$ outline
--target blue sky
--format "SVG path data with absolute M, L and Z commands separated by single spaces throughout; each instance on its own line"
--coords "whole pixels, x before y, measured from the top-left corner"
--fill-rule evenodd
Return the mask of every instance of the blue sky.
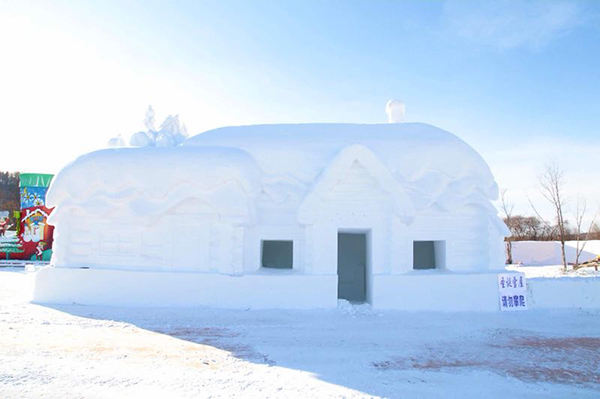
M 591 166 L 600 151 L 600 2 L 592 1 L 321 1 L 28 1 L 0 2 L 0 88 L 3 147 L 11 150 L 0 159 L 0 170 L 53 172 L 81 153 L 101 147 L 112 136 L 140 131 L 146 107 L 152 103 L 159 118 L 178 112 L 192 134 L 224 125 L 291 122 L 336 122 L 385 123 L 384 105 L 389 98 L 400 98 L 407 103 L 407 120 L 430 123 L 451 131 L 476 148 L 487 159 L 501 187 L 507 187 L 518 208 L 527 213 L 525 193 L 535 198 L 535 177 L 545 162 L 557 158 L 567 173 L 572 192 L 582 192 L 592 204 L 600 199 L 596 173 Z

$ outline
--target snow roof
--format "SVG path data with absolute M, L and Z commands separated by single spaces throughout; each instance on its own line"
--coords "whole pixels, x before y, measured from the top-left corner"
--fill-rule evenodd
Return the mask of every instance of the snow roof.
M 133 217 L 144 217 L 160 214 L 187 199 L 197 198 L 220 210 L 220 214 L 246 220 L 253 217 L 253 205 L 247 200 L 260 194 L 260 172 L 254 160 L 242 150 L 230 148 L 185 148 L 181 147 L 167 148 L 151 148 L 118 148 L 101 150 L 83 155 L 65 167 L 53 180 L 46 197 L 48 207 L 58 207 L 51 216 L 52 225 L 66 212 L 75 207 L 92 214 L 105 215 L 116 210 L 124 211 Z
M 392 123 L 388 124 L 286 124 L 243 126 L 218 128 L 195 136 L 184 142 L 183 147 L 224 146 L 243 149 L 254 157 L 263 171 L 269 176 L 276 176 L 303 184 L 311 184 L 317 177 L 343 149 L 356 144 L 366 147 L 382 161 L 394 176 L 412 192 L 412 196 L 418 207 L 429 206 L 435 202 L 446 201 L 450 207 L 456 205 L 455 197 L 469 194 L 472 198 L 475 191 L 480 198 L 472 201 L 481 203 L 498 198 L 498 188 L 487 164 L 473 148 L 451 133 L 428 124 L 416 123 Z M 450 191 L 454 195 L 444 195 Z
M 114 148 L 97 151 L 81 156 L 62 170 L 54 179 L 47 194 L 47 207 L 58 207 L 50 216 L 51 225 L 72 209 L 78 208 L 89 214 L 105 215 L 118 211 L 134 218 L 160 215 L 187 199 L 195 198 L 217 210 L 219 214 L 242 223 L 253 222 L 255 215 L 255 201 L 263 192 L 276 203 L 300 204 L 321 186 L 330 187 L 345 171 L 345 167 L 356 161 L 366 166 L 395 198 L 397 214 L 409 224 L 414 211 L 434 207 L 446 212 L 468 204 L 483 207 L 494 220 L 497 211 L 489 201 L 497 198 L 498 189 L 488 165 L 476 151 L 453 134 L 430 125 L 417 123 L 367 124 L 347 124 L 260 125 L 218 128 L 190 138 L 181 146 L 170 148 Z

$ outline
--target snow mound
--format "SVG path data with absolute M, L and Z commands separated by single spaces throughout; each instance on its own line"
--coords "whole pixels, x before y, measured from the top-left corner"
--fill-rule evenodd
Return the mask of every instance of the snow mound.
M 109 148 L 110 147 L 122 147 L 126 146 L 125 140 L 123 139 L 121 135 L 119 135 L 115 137 L 110 139 L 107 144 Z
M 131 137 L 129 141 L 129 145 L 135 147 L 146 147 L 151 146 L 154 144 L 154 140 L 150 132 L 140 131 L 140 132 L 134 133 Z
M 343 299 L 338 299 L 338 310 L 344 314 L 348 315 L 352 317 L 362 317 L 367 316 L 380 315 L 373 310 L 371 305 L 367 303 L 355 304 Z

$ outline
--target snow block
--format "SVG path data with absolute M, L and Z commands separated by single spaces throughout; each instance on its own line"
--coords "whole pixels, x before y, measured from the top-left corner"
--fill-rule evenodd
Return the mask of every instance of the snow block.
M 179 307 L 206 306 L 224 308 L 250 308 L 263 309 L 286 308 L 292 309 L 333 308 L 337 306 L 337 276 L 324 276 L 291 274 L 282 276 L 260 275 L 228 276 L 220 274 L 200 273 L 146 272 L 136 271 L 85 269 L 47 267 L 40 270 L 36 275 L 33 298 L 33 302 L 60 304 L 99 305 L 134 307 Z
M 497 273 L 442 273 L 438 272 L 426 273 L 421 272 L 402 275 L 373 275 L 373 307 L 380 309 L 390 309 L 412 311 L 499 311 L 499 303 Z
M 221 308 L 260 309 L 302 309 L 333 308 L 337 307 L 337 275 L 263 275 L 259 274 L 238 276 L 206 273 L 160 272 L 44 267 L 36 274 L 33 302 L 52 304 L 102 305 L 132 307 L 181 307 L 204 306 Z M 424 273 L 420 272 L 401 275 L 372 275 L 372 306 L 376 309 L 411 311 L 499 311 L 497 273 Z M 527 280 L 529 309 L 600 309 L 600 278 L 536 278 Z

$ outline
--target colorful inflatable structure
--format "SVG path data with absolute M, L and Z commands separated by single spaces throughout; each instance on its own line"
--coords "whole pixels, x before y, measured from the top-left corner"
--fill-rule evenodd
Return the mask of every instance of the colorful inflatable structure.
M 14 212 L 16 226 L 9 226 L 8 215 L 0 219 L 0 225 L 6 224 L 7 228 L 0 236 L 0 259 L 25 260 L 50 261 L 52 253 L 53 233 L 53 226 L 48 225 L 47 220 L 52 211 L 46 207 L 46 193 L 53 176 L 48 174 L 25 173 L 20 175 L 20 212 Z M 11 231 L 9 227 L 16 227 L 16 231 Z

